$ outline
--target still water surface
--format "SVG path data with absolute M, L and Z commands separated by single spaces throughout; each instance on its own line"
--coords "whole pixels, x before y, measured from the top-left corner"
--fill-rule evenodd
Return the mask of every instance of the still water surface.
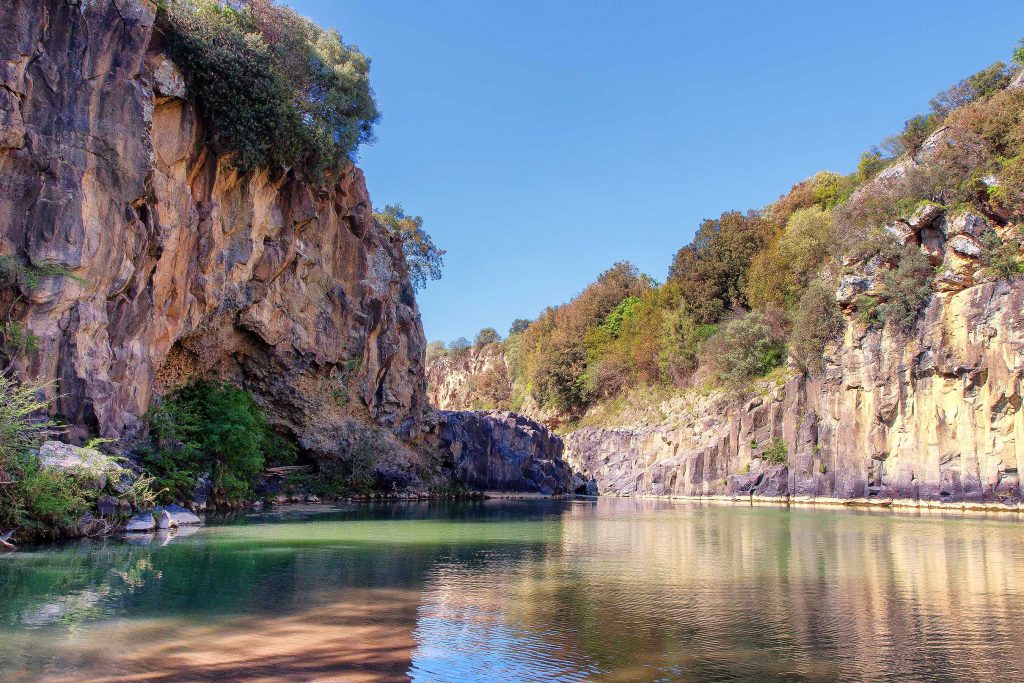
M 630 681 L 1023 680 L 1024 525 L 1015 518 L 705 505 L 609 498 L 600 500 L 371 505 L 298 509 L 251 515 L 168 537 L 86 542 L 0 556 L 0 679 L 62 681 L 320 680 L 329 681 Z

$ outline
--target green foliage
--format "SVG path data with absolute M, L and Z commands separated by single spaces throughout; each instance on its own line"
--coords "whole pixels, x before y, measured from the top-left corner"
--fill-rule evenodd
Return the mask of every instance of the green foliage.
M 443 257 L 446 251 L 437 247 L 428 233 L 423 230 L 423 219 L 418 216 L 409 216 L 404 213 L 401 204 L 386 205 L 384 212 L 374 212 L 374 218 L 390 238 L 399 242 L 408 266 L 410 280 L 417 291 L 425 287 L 428 280 L 437 280 L 442 277 Z
M 884 156 L 882 152 L 875 147 L 862 153 L 857 169 L 856 173 L 858 180 L 862 183 L 871 179 L 892 163 L 892 159 Z
M 1021 39 L 1018 44 L 1012 55 L 1012 60 L 1015 65 L 1019 67 L 1024 68 L 1024 39 Z
M 470 341 L 464 337 L 459 337 L 448 344 L 448 352 L 454 356 L 461 356 L 468 352 L 473 347 Z
M 900 331 L 908 331 L 915 321 L 921 308 L 931 295 L 931 278 L 933 270 L 926 256 L 913 244 L 905 247 L 896 268 L 886 271 L 882 277 L 886 301 L 878 306 L 878 314 L 880 320 Z
M 29 355 L 39 350 L 40 338 L 18 321 L 11 320 L 4 323 L 0 331 L 0 350 L 6 358 L 12 359 Z
M 747 287 L 747 294 L 751 307 L 758 309 L 774 304 L 790 308 L 795 305 L 811 278 L 818 273 L 835 244 L 835 231 L 830 212 L 816 206 L 796 210 L 788 219 L 784 231 L 777 241 L 754 256 L 750 265 Z
M 772 234 L 772 225 L 758 212 L 741 213 L 735 211 L 723 213 L 719 219 L 707 219 L 701 225 L 691 244 L 678 251 L 670 268 L 669 283 L 677 296 L 687 305 L 690 314 L 697 323 L 717 323 L 728 310 L 737 310 L 746 305 L 747 274 L 751 258 L 767 244 Z
M 855 299 L 854 304 L 858 320 L 862 325 L 870 327 L 880 323 L 879 310 L 880 303 L 877 297 L 869 295 L 860 295 Z
M 642 300 L 639 297 L 633 296 L 625 299 L 618 304 L 608 315 L 600 326 L 600 329 L 613 339 L 617 338 L 621 335 L 624 322 L 636 318 L 638 306 Z
M 819 372 L 823 366 L 825 347 L 841 335 L 845 323 L 837 305 L 831 288 L 826 283 L 818 281 L 811 284 L 803 293 L 793 315 L 793 323 L 789 338 L 789 349 L 792 356 L 806 372 Z
M 36 450 L 52 430 L 52 424 L 42 416 L 49 402 L 40 399 L 42 387 L 35 385 L 19 385 L 4 374 L 0 374 L 0 530 L 17 528 L 19 538 L 50 536 L 75 535 L 84 514 L 90 510 L 100 493 L 87 482 L 61 471 L 41 468 Z
M 913 153 L 917 152 L 925 141 L 942 123 L 942 117 L 936 113 L 932 113 L 925 115 L 917 115 L 906 121 L 904 130 L 898 135 L 899 151 Z
M 509 329 L 509 336 L 519 334 L 525 331 L 529 326 L 531 321 L 524 319 L 515 319 Z
M 681 385 L 697 369 L 699 356 L 706 342 L 713 337 L 718 328 L 716 324 L 697 324 L 683 307 L 665 316 L 659 361 L 663 369 L 676 385 Z
M 782 465 L 788 463 L 788 450 L 783 440 L 776 436 L 764 450 L 761 457 L 767 463 L 773 465 Z
M 1024 272 L 1024 262 L 1021 255 L 1024 245 L 1019 237 L 1015 235 L 1004 240 L 993 230 L 989 229 L 984 232 L 981 239 L 982 248 L 980 259 L 987 274 L 1000 278 L 1009 278 Z
M 242 173 L 261 168 L 301 168 L 309 177 L 318 178 L 324 171 L 339 169 L 348 164 L 359 144 L 373 141 L 372 129 L 379 117 L 369 82 L 369 61 L 356 47 L 344 44 L 337 31 L 323 29 L 289 9 L 269 1 L 241 0 L 229 3 L 218 0 L 160 0 L 158 24 L 174 61 L 184 72 L 189 95 L 208 126 L 211 146 L 219 153 L 232 153 L 232 162 Z
M 940 117 L 944 116 L 950 112 L 976 100 L 990 96 L 1007 87 L 1012 79 L 1013 70 L 1001 61 L 995 63 L 963 80 L 936 95 L 930 102 L 930 106 L 934 113 Z
M 473 393 L 481 398 L 478 406 L 472 406 L 476 409 L 498 409 L 507 407 L 511 396 L 511 388 L 505 365 L 498 362 L 494 367 L 472 376 L 469 381 Z
M 724 324 L 721 329 L 708 343 L 706 355 L 718 368 L 718 377 L 723 384 L 735 389 L 741 388 L 750 379 L 764 375 L 785 361 L 785 344 L 769 327 L 763 315 L 756 312 L 751 312 L 742 317 L 733 319 Z
M 447 354 L 447 350 L 444 341 L 434 341 L 427 344 L 425 355 L 425 362 L 429 363 Z
M 0 256 L 0 282 L 6 282 L 11 285 L 18 287 L 26 291 L 31 291 L 39 287 L 44 279 L 55 277 L 69 277 L 81 283 L 86 282 L 81 278 L 75 275 L 65 266 L 51 263 L 33 264 L 23 262 L 11 255 Z
M 181 500 L 190 497 L 199 475 L 213 475 L 216 502 L 225 503 L 242 499 L 251 494 L 251 482 L 263 469 L 267 461 L 294 461 L 295 446 L 274 433 L 268 425 L 265 415 L 248 392 L 222 382 L 200 381 L 181 388 L 152 408 L 148 417 L 156 448 L 144 451 L 142 457 L 144 465 L 155 477 L 158 486 L 166 490 L 166 498 Z
M 491 344 L 500 343 L 501 338 L 497 331 L 492 327 L 485 327 L 478 332 L 474 341 L 474 345 L 479 348 Z

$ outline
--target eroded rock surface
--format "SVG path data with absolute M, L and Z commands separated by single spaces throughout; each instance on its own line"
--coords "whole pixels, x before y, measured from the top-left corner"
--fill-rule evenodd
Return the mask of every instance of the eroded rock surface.
M 418 311 L 401 251 L 376 227 L 361 171 L 352 167 L 324 188 L 308 185 L 292 174 L 241 176 L 206 146 L 203 125 L 185 98 L 184 79 L 160 48 L 153 31 L 155 4 L 141 1 L 76 3 L 14 0 L 5 4 L 0 42 L 0 252 L 27 266 L 59 265 L 75 277 L 49 277 L 16 301 L 11 290 L 0 296 L 0 307 L 39 338 L 39 351 L 18 361 L 20 373 L 49 383 L 56 410 L 74 426 L 71 435 L 131 436 L 155 397 L 198 377 L 222 377 L 250 389 L 279 429 L 294 434 L 310 453 L 328 457 L 338 453 L 354 424 L 382 425 L 407 436 L 415 433 L 425 401 L 424 340 Z
M 570 492 L 571 472 L 562 459 L 563 444 L 561 440 L 542 425 L 526 417 L 505 411 L 471 411 L 463 412 L 437 411 L 430 434 L 436 441 L 438 450 L 451 458 L 457 480 L 476 490 L 494 490 L 532 492 L 550 495 Z

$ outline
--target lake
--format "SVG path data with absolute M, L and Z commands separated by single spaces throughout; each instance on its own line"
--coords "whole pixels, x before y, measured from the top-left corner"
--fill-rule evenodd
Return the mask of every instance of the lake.
M 293 507 L 220 520 L 170 536 L 95 540 L 0 555 L 0 680 L 62 681 L 284 680 L 289 681 L 632 681 L 1023 680 L 1024 527 L 1017 517 L 686 503 L 659 500 L 579 499 Z

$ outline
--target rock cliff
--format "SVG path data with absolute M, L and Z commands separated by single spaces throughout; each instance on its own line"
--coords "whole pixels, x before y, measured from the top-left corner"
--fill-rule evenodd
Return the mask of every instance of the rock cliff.
M 562 459 L 563 442 L 542 425 L 528 418 L 506 411 L 473 411 L 463 412 L 439 411 L 432 416 L 433 421 L 429 433 L 436 444 L 435 449 L 448 458 L 458 480 L 475 490 L 502 490 L 539 493 L 549 495 L 570 492 L 571 471 Z
M 466 409 L 482 405 L 488 401 L 490 397 L 483 395 L 482 386 L 490 377 L 504 383 L 507 392 L 511 390 L 504 353 L 498 344 L 489 344 L 484 346 L 471 348 L 462 353 L 449 353 L 434 359 L 428 363 L 426 369 L 428 398 L 431 405 L 440 410 L 453 410 Z
M 13 359 L 20 373 L 48 382 L 57 412 L 73 426 L 72 436 L 131 437 L 155 397 L 196 377 L 220 376 L 247 387 L 268 411 L 275 426 L 294 435 L 312 454 L 336 454 L 354 425 L 383 426 L 410 437 L 426 405 L 421 322 L 401 250 L 376 227 L 361 171 L 351 167 L 324 188 L 304 184 L 292 172 L 241 176 L 208 149 L 202 123 L 187 100 L 181 74 L 167 58 L 154 31 L 155 3 L 139 0 L 72 3 L 55 0 L 7 0 L 0 37 L 0 254 L 27 273 L 63 269 L 71 276 L 41 277 L 36 287 L 3 287 L 0 310 L 38 339 L 38 349 Z
M 788 381 L 744 402 L 697 396 L 672 401 L 661 409 L 671 416 L 667 424 L 581 429 L 566 436 L 566 458 L 583 474 L 595 480 L 601 493 L 698 496 L 733 495 L 898 499 L 958 502 L 981 501 L 1018 502 L 1022 494 L 1018 464 L 1024 453 L 1024 415 L 1021 411 L 1024 368 L 1024 280 L 996 280 L 978 269 L 978 237 L 986 219 L 968 213 L 950 217 L 937 208 L 926 208 L 892 228 L 904 241 L 918 245 L 935 265 L 932 296 L 909 334 L 864 327 L 849 312 L 843 341 L 828 354 L 823 375 L 809 377 L 793 371 Z M 877 292 L 875 266 L 861 263 L 841 279 L 836 299 L 848 308 L 857 294 Z M 773 463 L 763 455 L 774 438 L 786 445 L 785 463 Z

